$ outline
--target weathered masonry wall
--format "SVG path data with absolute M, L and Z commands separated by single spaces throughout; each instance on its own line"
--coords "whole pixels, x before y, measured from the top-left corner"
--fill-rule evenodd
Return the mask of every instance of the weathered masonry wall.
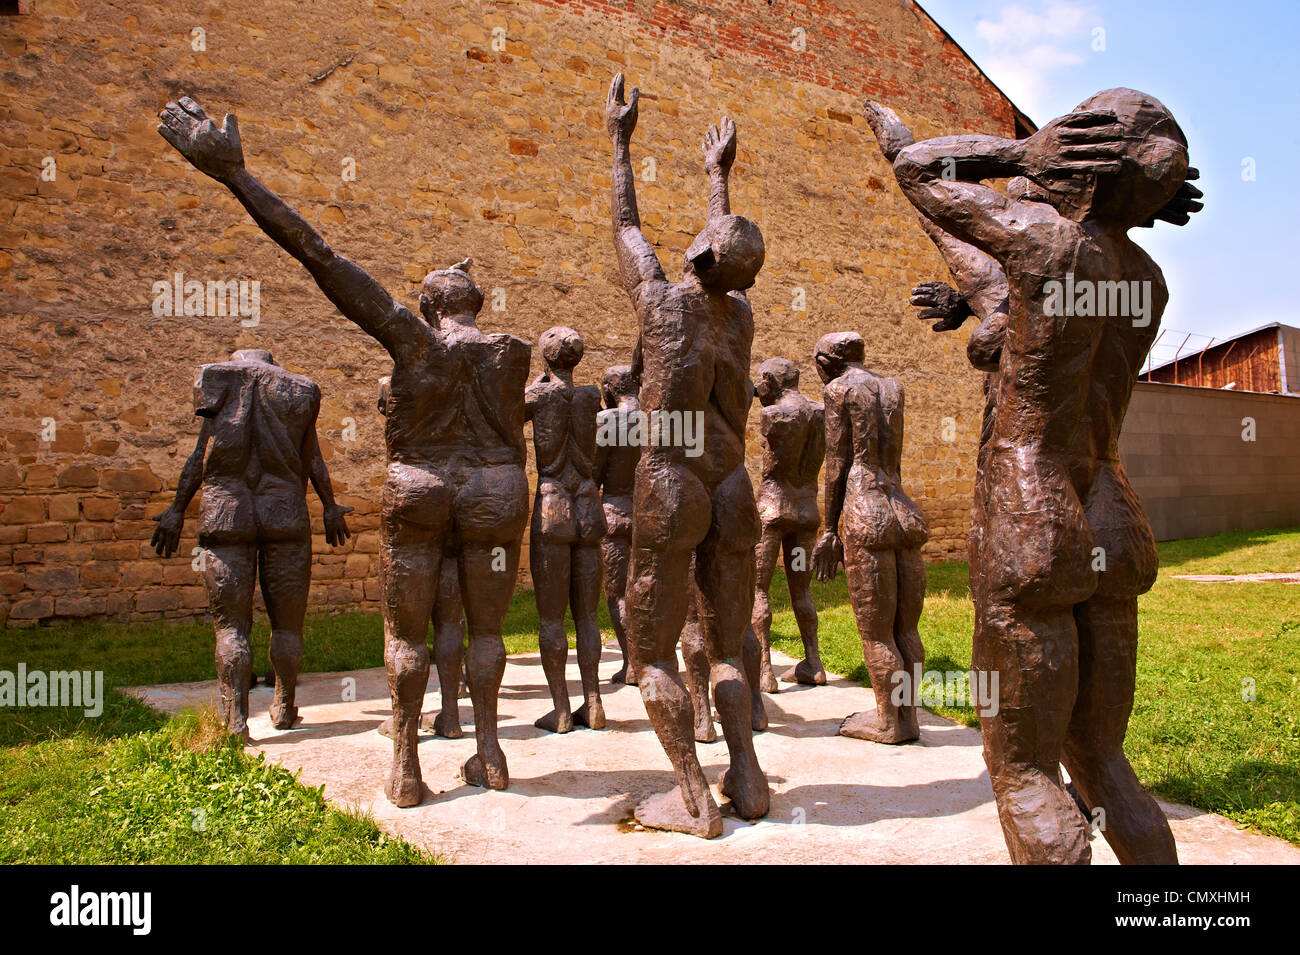
M 1159 540 L 1206 536 L 1229 531 L 1300 526 L 1300 398 L 1144 382 L 1137 384 L 1121 437 L 1121 458 Z
M 595 382 L 604 366 L 628 361 L 636 333 L 608 237 L 610 148 L 603 129 L 603 102 L 611 74 L 622 69 L 643 94 L 634 151 L 644 223 L 671 276 L 705 215 L 708 194 L 699 146 L 705 127 L 727 113 L 741 130 L 733 204 L 764 228 L 769 258 L 752 296 L 757 322 L 754 363 L 777 354 L 799 362 L 807 394 L 821 394 L 810 354 L 819 335 L 846 328 L 863 333 L 873 368 L 902 378 L 907 390 L 906 482 L 933 525 L 930 557 L 963 554 L 981 402 L 979 379 L 964 360 L 965 333 L 935 335 L 905 304 L 912 284 L 947 275 L 880 157 L 859 108 L 867 96 L 889 103 L 923 136 L 973 131 L 1012 135 L 1015 110 L 916 5 L 890 0 L 479 2 L 266 1 L 233 6 L 189 0 L 106 6 L 81 0 L 42 0 L 30 15 L 0 18 L 0 305 L 0 620 L 11 624 L 84 615 L 179 616 L 203 612 L 204 596 L 192 562 L 193 516 L 177 557 L 164 562 L 147 545 L 198 430 L 189 399 L 194 369 L 242 347 L 268 347 L 286 368 L 312 376 L 323 390 L 320 439 L 357 536 L 333 550 L 318 537 L 312 599 L 315 606 L 373 605 L 376 595 L 377 510 L 384 458 L 375 382 L 391 368 L 384 351 L 338 315 L 298 265 L 261 234 L 233 199 L 177 156 L 154 131 L 159 107 L 184 91 L 214 113 L 238 113 L 249 168 L 402 300 L 414 305 L 420 277 L 469 255 L 490 299 L 480 324 L 533 340 L 555 323 L 578 328 L 588 347 L 578 380 Z M 155 315 L 153 286 L 180 273 L 185 281 L 258 283 L 258 324 L 234 314 Z M 752 412 L 750 467 L 759 466 Z

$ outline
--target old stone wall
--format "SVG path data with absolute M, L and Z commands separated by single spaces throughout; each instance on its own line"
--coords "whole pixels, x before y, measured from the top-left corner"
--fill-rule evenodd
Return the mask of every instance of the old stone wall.
M 635 336 L 633 314 L 619 285 L 609 232 L 610 148 L 603 129 L 603 100 L 612 73 L 621 70 L 643 91 L 634 151 L 643 223 L 672 277 L 706 213 L 707 187 L 699 146 L 705 128 L 725 113 L 740 127 L 732 206 L 762 225 L 769 257 L 752 296 L 757 325 L 753 363 L 778 354 L 799 362 L 807 394 L 821 395 L 810 353 L 820 334 L 847 328 L 863 333 L 871 367 L 902 379 L 907 389 L 906 483 L 932 524 L 931 558 L 963 553 L 981 401 L 979 381 L 964 359 L 965 332 L 936 336 L 906 305 L 912 284 L 947 275 L 880 157 L 859 108 L 868 96 L 891 104 L 921 137 L 967 131 L 1012 135 L 1015 110 L 916 5 L 890 0 L 627 0 L 296 3 L 278 0 L 236 5 L 190 0 L 97 5 L 84 0 L 38 0 L 31 14 L 0 19 L 5 64 L 0 74 L 0 389 L 0 622 L 93 615 L 180 616 L 202 612 L 205 600 L 192 560 L 193 511 L 177 558 L 156 558 L 147 542 L 198 432 L 189 397 L 195 369 L 240 347 L 268 347 L 286 368 L 312 376 L 324 393 L 319 436 L 342 501 L 356 506 L 351 542 L 332 550 L 318 537 L 312 601 L 317 606 L 373 605 L 383 445 L 374 392 L 391 365 L 382 349 L 340 316 L 297 264 L 260 233 L 229 194 L 186 164 L 154 131 L 159 107 L 184 92 L 215 113 L 238 113 L 249 170 L 313 221 L 329 242 L 414 307 L 420 277 L 469 255 L 489 298 L 480 325 L 533 340 L 554 323 L 578 328 L 588 347 L 578 380 L 595 382 L 604 366 L 628 361 Z M 155 286 L 182 274 L 182 281 L 259 283 L 258 323 L 237 314 L 156 315 Z M 757 470 L 756 407 L 751 416 L 751 468 Z

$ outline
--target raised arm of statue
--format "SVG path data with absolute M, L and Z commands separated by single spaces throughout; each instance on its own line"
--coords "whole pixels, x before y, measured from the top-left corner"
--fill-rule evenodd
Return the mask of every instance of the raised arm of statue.
M 1058 118 L 1022 141 L 975 135 L 936 138 L 901 148 L 894 161 L 894 171 L 900 187 L 918 210 L 943 232 L 986 253 L 1005 266 L 1011 258 L 1042 243 L 1054 241 L 1055 233 L 1026 227 L 1026 218 L 1042 220 L 1043 224 L 1069 228 L 1074 225 L 1047 203 L 1019 203 L 982 182 L 986 179 L 1022 176 L 1038 184 L 1056 184 L 1118 169 L 1123 151 L 1123 132 L 1112 109 L 1086 109 Z
M 729 175 L 736 156 L 736 128 L 734 122 L 724 116 L 719 124 L 709 127 L 702 147 L 705 154 L 705 162 L 710 181 L 709 219 L 731 215 L 729 196 Z
M 982 323 L 1004 320 L 1007 306 L 1008 288 L 1005 273 L 995 260 L 971 244 L 961 241 L 942 229 L 918 209 L 920 225 L 940 252 L 956 284 L 956 288 L 941 282 L 922 282 L 913 289 L 910 304 L 922 309 L 918 317 L 926 320 L 939 319 L 932 327 L 938 332 L 959 328 L 972 314 Z M 901 151 L 915 144 L 914 136 L 892 109 L 874 102 L 866 102 L 864 112 L 884 158 L 893 164 Z
M 651 245 L 642 232 L 635 192 L 634 176 L 630 155 L 630 140 L 637 121 L 639 90 L 634 86 L 626 103 L 624 99 L 624 76 L 620 73 L 613 78 L 606 102 L 606 128 L 614 147 L 612 179 L 612 224 L 623 284 L 629 295 L 634 295 L 642 283 L 649 281 L 667 281 L 662 267 Z
M 265 233 L 304 266 L 330 301 L 350 320 L 381 342 L 395 358 L 404 345 L 409 347 L 409 332 L 420 319 L 395 301 L 379 283 L 356 264 L 334 252 L 314 229 L 296 212 L 245 169 L 237 118 L 229 113 L 219 128 L 195 101 L 183 96 L 178 102 L 170 103 L 161 111 L 158 132 L 198 170 L 227 186 Z

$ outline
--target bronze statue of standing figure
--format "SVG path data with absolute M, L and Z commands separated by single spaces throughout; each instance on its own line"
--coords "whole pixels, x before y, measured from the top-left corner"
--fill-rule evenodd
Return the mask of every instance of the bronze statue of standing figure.
M 423 713 L 420 722 L 421 729 L 432 731 L 436 737 L 459 740 L 463 735 L 460 723 L 459 700 L 461 693 L 461 678 L 465 655 L 465 630 L 463 604 L 460 597 L 459 574 L 455 552 L 444 552 L 432 618 L 434 631 L 433 648 L 434 663 L 439 677 L 440 710 L 435 714 Z M 385 376 L 379 382 L 378 411 L 386 416 L 391 390 L 391 377 Z M 391 716 L 382 722 L 378 730 L 381 735 L 392 737 L 393 720 Z
M 255 585 L 259 581 L 271 626 L 270 659 L 277 679 L 269 716 L 277 729 L 290 729 L 298 719 L 294 693 L 303 651 L 303 628 L 311 577 L 311 532 L 305 494 L 309 479 L 323 504 L 326 541 L 335 547 L 351 536 L 343 516 L 353 508 L 337 505 L 318 443 L 315 426 L 320 403 L 320 390 L 309 378 L 283 370 L 266 350 L 234 351 L 229 361 L 202 366 L 194 386 L 195 413 L 203 419 L 196 447 L 183 467 L 173 504 L 159 516 L 151 544 L 159 555 L 169 557 L 178 549 L 186 508 L 202 486 L 198 538 L 215 632 L 220 718 L 229 731 L 248 741 L 248 694 L 252 672 L 251 634 Z
M 418 722 L 429 671 L 427 636 L 446 550 L 455 552 L 468 630 L 468 670 L 478 749 L 462 769 L 467 783 L 503 790 L 509 784 L 508 767 L 497 736 L 497 699 L 506 656 L 500 630 L 515 587 L 522 536 L 528 513 L 528 485 L 525 472 L 524 395 L 532 350 L 529 343 L 511 335 L 485 335 L 475 324 L 484 296 L 468 274 L 468 260 L 455 268 L 428 273 L 421 286 L 418 314 L 396 302 L 378 282 L 356 264 L 334 252 L 305 220 L 246 171 L 236 118 L 228 114 L 219 127 L 188 96 L 163 108 L 159 133 L 194 166 L 227 187 L 264 231 L 307 269 L 332 304 L 386 349 L 394 361 L 385 425 L 388 466 L 381 507 L 380 574 L 386 666 L 393 709 L 394 760 L 384 792 L 397 807 L 418 805 L 424 795 L 417 749 Z
M 554 709 L 534 722 L 537 727 L 556 733 L 569 733 L 575 724 L 601 730 L 606 722 L 600 694 L 598 669 L 602 647 L 597 617 L 601 575 L 601 541 L 607 528 L 594 472 L 600 389 L 594 386 L 574 386 L 572 373 L 584 354 L 583 340 L 573 328 L 557 327 L 544 332 L 539 341 L 546 369 L 526 390 L 526 418 L 531 421 L 538 479 L 530 529 L 530 566 L 539 620 L 540 654 Z M 568 648 L 564 623 L 565 609 L 571 609 L 575 624 L 577 657 L 585 700 L 576 711 L 570 711 L 565 672 Z
M 811 591 L 814 546 L 821 519 L 817 502 L 817 483 L 825 452 L 824 407 L 799 393 L 799 367 L 785 358 L 770 358 L 760 365 L 754 388 L 762 406 L 759 437 L 763 453 L 762 476 L 756 500 L 763 531 L 756 549 L 757 578 L 752 627 L 760 649 L 759 690 L 775 693 L 778 686 L 771 667 L 770 646 L 771 610 L 768 593 L 777 561 L 782 558 L 792 605 L 804 649 L 804 658 L 781 677 L 786 681 L 810 685 L 826 685 L 826 675 L 819 655 L 817 614 Z
M 642 364 L 640 403 L 656 433 L 637 464 L 627 605 L 628 639 L 647 713 L 676 773 L 678 788 L 646 799 L 636 808 L 636 818 L 646 827 L 677 830 L 712 839 L 722 833 L 722 820 L 695 752 L 691 699 L 678 671 L 676 647 L 688 614 L 690 564 L 694 555 L 700 624 L 709 654 L 713 692 L 731 760 L 720 786 L 742 818 L 759 818 L 767 813 L 771 794 L 755 753 L 750 718 L 751 699 L 742 661 L 744 636 L 751 617 L 755 577 L 753 549 L 759 535 L 758 513 L 744 458 L 753 316 L 744 291 L 753 285 L 765 255 L 758 226 L 730 211 L 728 177 L 736 152 L 735 126 L 725 118 L 705 135 L 704 153 L 711 184 L 708 223 L 687 250 L 682 282 L 669 284 L 653 248 L 641 230 L 629 144 L 639 108 L 636 88 L 625 103 L 623 75 L 613 79 L 606 103 L 606 127 L 613 144 L 612 209 L 614 239 L 623 283 L 637 314 Z M 698 445 L 686 439 L 699 421 Z
M 901 461 L 904 436 L 904 392 L 900 381 L 875 374 L 864 367 L 865 345 L 858 333 L 842 332 L 824 336 L 816 345 L 816 363 L 825 387 L 826 450 L 825 457 L 825 528 L 813 555 L 817 576 L 822 581 L 832 579 L 840 562 L 844 564 L 851 600 L 876 703 L 875 711 L 862 711 L 845 718 L 839 734 L 885 744 L 905 743 L 919 739 L 915 678 L 925 660 L 918 627 L 925 595 L 925 565 L 920 551 L 929 534 L 924 515 L 902 488 Z
M 628 440 L 629 434 L 640 435 L 640 408 L 637 396 L 639 382 L 631 365 L 620 365 L 607 368 L 602 377 L 601 390 L 605 405 L 597 417 L 597 442 L 594 475 L 600 491 L 607 532 L 601 542 L 602 564 L 602 581 L 611 622 L 622 656 L 622 665 L 610 680 L 615 684 L 637 685 L 638 679 L 630 661 L 626 632 L 626 593 L 632 531 L 633 494 L 636 466 L 641 454 L 640 439 Z
M 1129 89 L 1102 91 L 1023 141 L 967 134 L 915 143 L 890 111 L 868 103 L 867 115 L 904 194 L 929 224 L 953 243 L 938 243 L 994 351 L 973 511 L 971 581 L 976 613 L 973 667 L 999 676 L 997 706 L 981 714 L 985 755 L 1009 852 L 1014 863 L 1089 863 L 1089 823 L 1061 782 L 1063 763 L 1085 807 L 1105 812 L 1104 835 L 1122 863 L 1176 864 L 1176 845 L 1160 806 L 1143 790 L 1122 749 L 1136 680 L 1137 596 L 1152 586 L 1159 565 L 1153 534 L 1118 457 L 1118 439 L 1134 383 L 1158 329 L 1169 296 L 1159 268 L 1126 233 L 1160 219 L 1182 225 L 1202 207 L 1188 162 L 1186 139 L 1171 113 L 1154 98 Z M 1015 188 L 1003 194 L 983 181 L 1014 177 Z M 962 249 L 964 245 L 997 264 L 996 271 Z M 1005 307 L 996 302 L 999 281 L 1007 290 Z

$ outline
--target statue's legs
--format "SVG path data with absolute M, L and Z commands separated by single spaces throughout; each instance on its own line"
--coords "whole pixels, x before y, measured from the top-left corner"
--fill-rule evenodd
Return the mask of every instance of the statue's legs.
M 694 577 L 694 562 L 690 564 L 689 599 L 689 609 L 686 623 L 682 631 L 681 640 L 682 655 L 686 670 L 685 679 L 693 710 L 694 738 L 696 742 L 712 743 L 717 739 L 710 688 L 711 666 L 699 623 L 698 608 L 698 591 Z
M 501 629 L 516 586 L 522 538 L 528 517 L 528 483 L 522 467 L 515 464 L 469 469 L 455 499 L 455 519 L 460 542 L 459 581 L 468 629 L 467 675 L 474 714 L 477 751 L 465 764 L 462 771 L 468 784 L 504 790 L 509 784 L 508 764 L 499 744 L 497 729 L 498 694 L 507 659 Z
M 722 834 L 722 820 L 695 752 L 692 702 L 678 672 L 676 648 L 687 614 L 690 592 L 687 583 L 692 550 L 710 528 L 711 510 L 709 494 L 699 480 L 684 467 L 644 457 L 636 468 L 636 501 L 627 600 L 627 624 L 631 661 L 639 676 L 639 686 L 649 719 L 673 766 L 679 787 L 644 800 L 636 809 L 636 819 L 648 828 L 669 829 L 711 838 Z
M 384 656 L 392 707 L 393 764 L 384 792 L 397 807 L 417 806 L 422 797 L 422 783 L 417 748 L 418 726 L 428 678 L 429 660 L 427 637 L 438 584 L 450 512 L 450 491 L 441 474 L 392 462 L 382 498 L 379 571 L 384 629 Z
M 742 656 L 745 634 L 752 617 L 755 582 L 754 546 L 761 532 L 750 477 L 742 465 L 725 478 L 713 493 L 711 522 L 708 534 L 696 550 L 695 574 L 699 592 L 700 626 L 711 663 L 713 696 L 730 756 L 730 766 L 722 778 L 720 790 L 732 800 L 738 814 L 747 820 L 765 816 L 771 801 L 769 787 L 757 759 L 753 741 L 751 689 L 745 675 Z
M 919 548 L 906 548 L 894 552 L 898 574 L 897 606 L 895 617 L 895 642 L 905 671 L 914 674 L 924 671 L 924 650 L 919 631 L 919 621 L 923 608 L 926 586 L 925 563 Z M 919 738 L 920 733 L 915 697 L 920 687 L 913 686 L 913 699 L 899 709 L 900 727 L 913 738 Z
M 441 708 L 431 724 L 427 714 L 422 719 L 422 725 L 440 737 L 448 739 L 462 738 L 458 703 L 465 650 L 465 632 L 463 624 L 463 608 L 459 587 L 459 572 L 456 559 L 444 555 L 440 575 L 440 582 L 433 613 L 434 637 L 434 658 L 439 677 Z
M 1075 608 L 1079 637 L 1079 694 L 1073 709 L 1064 746 L 1064 764 L 1086 805 L 1103 811 L 1094 818 L 1122 864 L 1177 865 L 1177 849 L 1167 819 L 1157 803 L 1140 784 L 1122 748 L 1134 697 L 1138 630 L 1136 598 L 1107 599 L 1095 597 Z
M 746 682 L 751 691 L 750 696 L 751 729 L 755 732 L 765 731 L 768 727 L 763 701 L 763 692 L 759 689 L 760 683 L 761 666 L 764 654 L 751 623 L 746 627 L 743 639 L 742 658 Z
M 219 688 L 219 718 L 230 732 L 248 741 L 249 733 L 247 724 L 249 679 L 252 667 L 251 634 L 256 565 L 256 547 L 253 543 L 205 544 L 205 579 L 215 631 L 215 659 Z
M 565 674 L 568 648 L 563 616 L 569 606 L 572 545 L 568 542 L 555 542 L 539 532 L 536 525 L 538 511 L 534 508 L 534 526 L 530 544 L 530 566 L 534 588 L 534 595 L 539 617 L 539 645 L 541 660 L 554 708 L 534 723 L 536 727 L 556 733 L 569 733 L 573 727 Z
M 798 529 L 786 534 L 783 539 L 784 567 L 793 609 L 804 650 L 804 659 L 781 677 L 786 681 L 809 685 L 825 685 L 827 680 L 819 652 L 817 611 L 813 600 L 811 585 L 813 575 L 812 556 L 816 541 L 817 527 Z
M 611 677 L 611 683 L 637 685 L 635 670 L 630 668 L 626 626 L 626 594 L 630 548 L 630 537 L 609 535 L 601 543 L 603 585 L 612 626 L 623 658 L 621 668 Z
M 904 659 L 895 641 L 895 623 L 898 606 L 899 575 L 895 550 L 872 550 L 860 542 L 845 541 L 845 566 L 852 604 L 876 703 L 876 710 L 854 713 L 843 721 L 839 733 L 853 738 L 889 744 L 905 743 L 917 739 L 918 735 L 906 722 L 898 706 L 891 697 L 898 683 L 898 674 L 903 673 Z
M 258 546 L 258 575 L 271 626 L 270 660 L 276 676 L 274 697 L 270 710 L 271 723 L 278 729 L 290 729 L 299 718 L 295 700 L 296 685 L 303 652 L 303 628 L 310 586 L 311 568 L 311 543 L 309 538 L 305 540 L 267 541 Z
M 1060 761 L 1079 686 L 1079 644 L 1074 608 L 1095 594 L 1099 575 L 1090 567 L 1095 539 L 1064 464 L 1044 454 L 991 453 L 982 458 L 977 507 L 984 523 L 979 540 L 979 576 L 972 588 L 976 617 L 972 667 L 987 687 L 997 678 L 997 712 L 980 711 L 984 754 L 1011 860 L 1017 864 L 1087 864 L 1091 859 L 1087 822 L 1061 780 Z
M 1091 858 L 1086 821 L 1062 784 L 1059 765 L 1078 685 L 1078 643 L 1072 606 L 1034 606 L 1022 602 L 992 599 L 975 610 L 983 619 L 971 664 L 976 672 L 999 675 L 998 711 L 992 715 L 980 714 L 986 759 L 1004 833 L 1014 864 L 1087 864 Z
M 1153 798 L 1143 789 L 1122 749 L 1135 692 L 1138 633 L 1137 596 L 1154 584 L 1159 564 L 1154 538 L 1137 497 L 1118 462 L 1101 462 L 1083 505 L 1096 543 L 1105 555 L 1105 570 L 1099 573 L 1097 592 L 1073 609 L 1079 637 L 1079 687 L 1066 738 L 1063 761 L 1084 803 L 1098 811 L 1095 822 L 1123 864 L 1177 864 L 1177 850 L 1167 819 Z
M 782 539 L 782 532 L 776 524 L 767 524 L 762 527 L 760 539 L 755 548 L 756 582 L 751 628 L 757 643 L 758 657 L 758 690 L 768 693 L 778 692 L 778 685 L 771 666 L 770 649 L 770 632 L 772 617 L 769 594 L 772 577 L 780 555 Z
M 603 729 L 606 721 L 599 690 L 599 665 L 602 647 L 597 612 L 600 592 L 601 556 L 599 544 L 594 541 L 575 544 L 571 551 L 571 572 L 569 600 L 575 622 L 577 659 L 582 681 L 584 702 L 573 715 L 574 723 L 594 729 Z

